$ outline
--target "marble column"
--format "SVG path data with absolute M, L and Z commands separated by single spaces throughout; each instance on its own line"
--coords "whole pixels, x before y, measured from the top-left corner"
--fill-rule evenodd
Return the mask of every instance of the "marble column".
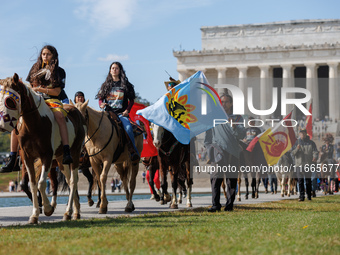
M 217 84 L 226 84 L 226 72 L 227 68 L 223 67 L 218 67 L 220 68 L 216 68 L 217 72 Z M 219 93 L 217 94 L 227 93 L 227 89 L 222 88 L 218 88 L 217 92 Z
M 319 118 L 319 99 L 318 90 L 317 71 L 316 73 L 317 68 L 315 63 L 311 63 L 313 64 L 306 64 L 306 89 L 310 91 L 312 96 L 313 103 L 312 110 L 313 119 Z
M 283 88 L 294 87 L 294 79 L 293 66 L 291 65 L 282 65 L 282 86 Z M 288 115 L 294 108 L 294 106 L 292 105 L 287 105 L 286 112 Z M 292 117 L 295 118 L 296 114 L 294 111 Z M 292 98 L 293 96 L 289 97 Z M 281 116 L 284 117 L 286 116 Z
M 268 103 L 270 100 L 271 90 L 269 87 L 269 66 L 259 66 L 260 70 L 260 108 L 261 110 L 265 110 L 269 109 L 267 107 Z M 267 117 L 271 117 L 269 116 L 262 116 L 261 117 L 264 121 Z
M 248 67 L 237 67 L 237 68 L 239 72 L 239 87 L 243 92 L 244 98 L 246 99 L 248 98 L 247 93 L 247 73 Z M 245 114 L 249 114 L 250 113 L 248 107 L 245 107 Z
M 333 120 L 338 119 L 339 121 L 339 110 L 340 104 L 339 106 L 338 90 L 338 85 L 339 87 L 338 80 L 338 63 L 327 63 L 329 67 L 329 117 L 333 119 Z

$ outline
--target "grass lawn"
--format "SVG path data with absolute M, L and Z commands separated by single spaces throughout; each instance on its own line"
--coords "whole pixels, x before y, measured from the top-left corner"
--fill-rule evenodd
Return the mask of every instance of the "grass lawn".
M 316 198 L 311 201 L 299 202 L 295 199 L 252 205 L 238 205 L 233 212 L 224 212 L 209 214 L 206 208 L 201 208 L 190 211 L 169 213 L 164 213 L 157 215 L 148 215 L 136 217 L 125 217 L 53 223 L 45 223 L 35 226 L 23 226 L 0 228 L 0 254 L 153 254 L 327 254 L 340 254 L 340 195 Z

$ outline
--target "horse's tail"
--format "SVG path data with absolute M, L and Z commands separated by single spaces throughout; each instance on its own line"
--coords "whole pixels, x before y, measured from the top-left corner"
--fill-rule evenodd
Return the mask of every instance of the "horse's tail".
M 60 190 L 63 192 L 69 191 L 68 190 L 69 187 L 66 181 L 65 175 L 59 170 L 58 172 L 57 170 L 57 179 L 59 184 L 63 184 L 58 186 L 62 188 Z

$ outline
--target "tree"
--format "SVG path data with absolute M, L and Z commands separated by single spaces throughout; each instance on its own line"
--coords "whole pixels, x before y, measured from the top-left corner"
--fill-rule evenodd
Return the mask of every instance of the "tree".
M 136 92 L 136 96 L 135 101 L 136 103 L 140 103 L 145 105 L 148 106 L 152 104 L 152 103 L 147 100 L 148 99 L 144 99 L 138 94 L 140 93 Z
M 9 152 L 10 150 L 10 138 L 11 136 L 9 132 L 1 132 L 0 135 L 0 152 Z

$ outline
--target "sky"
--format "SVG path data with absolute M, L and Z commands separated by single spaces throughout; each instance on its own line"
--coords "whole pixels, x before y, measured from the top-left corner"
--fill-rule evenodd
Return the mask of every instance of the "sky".
M 336 0 L 286 0 L 282 1 L 264 0 L 160 0 L 60 0 L 56 1 L 0 0 L 0 78 L 5 78 L 11 76 L 16 72 L 25 80 L 31 67 L 35 62 L 42 47 L 47 44 L 55 46 L 59 54 L 59 65 L 66 70 L 66 92 L 71 100 L 79 89 L 84 92 L 90 106 L 99 110 L 98 103 L 95 96 L 108 73 L 110 64 L 114 61 L 118 61 L 122 63 L 130 82 L 135 86 L 135 91 L 143 98 L 153 103 L 165 93 L 164 81 L 169 80 L 165 70 L 174 78 L 178 78 L 177 67 L 177 60 L 173 55 L 173 51 L 184 50 L 188 51 L 201 49 L 201 26 L 231 25 L 285 21 L 307 19 L 339 19 L 340 1 Z

